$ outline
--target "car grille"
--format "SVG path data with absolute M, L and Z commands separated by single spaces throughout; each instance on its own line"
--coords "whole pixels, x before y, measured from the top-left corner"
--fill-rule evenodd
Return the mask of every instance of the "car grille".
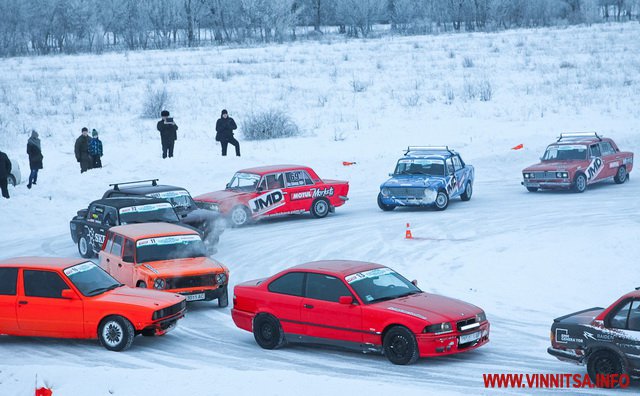
M 399 187 L 395 187 L 389 189 L 392 196 L 397 197 L 413 197 L 420 198 L 424 197 L 425 193 L 425 188 L 413 188 Z
M 199 287 L 206 286 L 212 286 L 216 284 L 215 278 L 215 274 L 210 274 L 206 275 L 184 277 L 180 277 L 167 279 L 168 289 L 178 289 Z
M 535 179 L 558 179 L 556 175 L 556 172 L 532 172 L 532 178 Z
M 468 325 L 475 323 L 476 320 L 475 317 L 473 317 L 471 318 L 465 319 L 457 322 L 457 329 L 458 331 L 462 331 L 461 328 Z
M 154 312 L 153 315 L 153 320 L 156 320 L 172 316 L 180 312 L 186 308 L 186 300 L 179 303 Z

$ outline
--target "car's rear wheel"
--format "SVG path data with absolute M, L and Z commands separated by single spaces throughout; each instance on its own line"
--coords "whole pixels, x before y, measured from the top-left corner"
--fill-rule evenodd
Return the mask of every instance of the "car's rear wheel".
M 392 211 L 397 207 L 394 205 L 388 205 L 383 203 L 381 193 L 379 193 L 377 199 L 377 203 L 380 209 L 381 209 L 384 211 Z
M 530 192 L 537 192 L 539 188 L 537 187 L 526 187 L 526 189 Z
M 98 338 L 101 344 L 107 349 L 113 351 L 123 351 L 131 347 L 135 334 L 134 326 L 126 319 L 120 316 L 109 316 L 102 321 L 98 330 Z
M 440 190 L 437 194 L 435 201 L 435 205 L 436 209 L 440 211 L 445 210 L 448 206 L 449 202 L 449 198 L 448 194 L 444 191 Z
M 585 175 L 581 173 L 575 177 L 574 184 L 573 188 L 575 192 L 579 193 L 583 193 L 586 190 L 587 186 L 587 180 Z
M 415 363 L 419 357 L 419 350 L 415 336 L 408 328 L 401 326 L 394 326 L 385 333 L 383 341 L 383 348 L 384 354 L 391 363 L 399 365 L 405 365 Z
M 230 213 L 229 218 L 230 222 L 233 227 L 239 227 L 247 225 L 251 219 L 251 214 L 248 208 L 242 205 L 238 205 L 233 208 Z
M 591 380 L 595 385 L 598 381 L 598 378 L 605 378 L 608 376 L 616 374 L 618 375 L 627 374 L 625 364 L 621 357 L 614 352 L 609 350 L 600 350 L 592 353 L 589 357 L 587 363 L 587 371 Z
M 229 303 L 228 298 L 228 288 L 226 285 L 224 288 L 223 294 L 220 295 L 217 300 L 218 300 L 218 307 L 223 308 L 227 307 Z
M 465 187 L 463 194 L 461 194 L 461 200 L 464 201 L 468 201 L 471 199 L 473 192 L 473 187 L 471 182 L 468 182 Z
M 92 258 L 94 255 L 93 249 L 91 244 L 90 244 L 88 236 L 86 234 L 82 234 L 79 239 L 78 242 L 78 251 L 80 255 L 84 258 Z
M 284 344 L 284 332 L 283 332 L 279 322 L 276 318 L 269 314 L 258 314 L 254 320 L 253 329 L 254 337 L 258 345 L 265 349 L 276 349 Z
M 146 282 L 142 281 L 138 281 L 136 285 L 136 287 L 141 288 L 147 288 L 147 286 Z
M 316 218 L 323 218 L 327 216 L 330 210 L 330 205 L 329 201 L 325 198 L 317 198 L 312 204 L 310 212 Z
M 619 167 L 617 172 L 614 178 L 615 183 L 619 184 L 623 184 L 627 179 L 628 174 L 625 166 L 620 166 L 622 167 Z

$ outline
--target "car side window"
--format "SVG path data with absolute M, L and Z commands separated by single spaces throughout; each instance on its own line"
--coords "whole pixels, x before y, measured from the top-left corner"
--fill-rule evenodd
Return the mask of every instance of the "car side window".
M 102 222 L 105 209 L 102 205 L 91 205 L 89 211 L 88 220 L 94 222 L 100 223 Z
M 309 185 L 313 185 L 313 182 L 305 170 L 297 170 L 293 171 L 286 172 L 286 187 L 295 187 Z
M 0 268 L 0 295 L 16 295 L 18 268 Z
M 107 243 L 104 250 L 106 253 L 110 253 L 113 244 L 114 234 L 110 233 L 107 233 L 106 239 L 107 237 Z
M 124 244 L 123 259 L 124 262 L 133 263 L 134 261 L 134 255 L 135 247 L 133 241 L 129 239 L 126 239 Z
M 447 171 L 448 172 L 446 173 L 450 175 L 454 173 L 454 168 L 453 163 L 451 158 L 450 158 L 446 160 Z
M 460 170 L 464 167 L 463 166 L 458 156 L 454 156 L 456 157 L 453 157 L 453 163 L 456 171 Z
M 24 270 L 23 274 L 24 282 L 24 291 L 26 296 L 34 297 L 55 298 L 61 298 L 62 291 L 70 288 L 57 273 L 49 271 L 31 270 Z
M 623 308 L 618 309 L 615 313 L 611 318 L 610 323 L 611 328 L 626 329 L 631 305 L 631 302 L 628 302 L 621 307 Z
M 122 252 L 122 248 L 124 243 L 124 238 L 121 236 L 116 234 L 114 237 L 111 250 L 110 249 L 110 253 L 117 256 L 121 256 Z
M 303 288 L 304 278 L 305 274 L 301 272 L 293 272 L 284 275 L 273 281 L 269 284 L 268 289 L 271 292 L 282 294 L 297 296 L 303 296 Z
M 612 146 L 610 142 L 601 142 L 600 145 L 600 147 L 602 155 L 611 155 L 615 154 L 615 151 Z
M 591 157 L 601 157 L 601 154 L 600 147 L 598 144 L 594 144 L 590 146 L 591 152 Z
M 117 225 L 117 212 L 115 208 L 111 207 L 106 207 L 104 213 L 102 221 L 102 224 L 108 227 Z
M 268 175 L 265 177 L 267 185 L 268 190 L 279 189 L 284 188 L 284 177 L 282 173 L 275 173 L 277 174 L 272 174 Z
M 335 302 L 339 302 L 339 298 L 342 296 L 352 296 L 352 295 L 341 279 L 331 276 L 322 274 L 309 273 L 307 276 L 306 288 L 305 293 L 305 297 L 313 299 Z
M 267 178 L 263 177 L 258 186 L 258 189 L 262 191 L 267 190 L 267 184 L 266 179 Z
M 628 321 L 628 329 L 634 331 L 640 331 L 640 300 L 635 300 L 632 304 L 629 314 Z

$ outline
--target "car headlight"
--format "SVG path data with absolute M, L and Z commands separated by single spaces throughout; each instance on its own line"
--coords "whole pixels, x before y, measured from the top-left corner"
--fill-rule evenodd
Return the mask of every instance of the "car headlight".
M 527 179 L 531 178 L 531 174 L 529 173 L 523 173 L 523 177 L 526 179 Z
M 226 283 L 227 281 L 227 275 L 224 273 L 220 273 L 216 275 L 215 279 L 217 284 L 221 285 Z
M 199 208 L 213 211 L 218 212 L 219 212 L 219 204 L 217 203 L 203 202 L 199 201 L 201 202 L 196 202 L 196 204 Z
M 425 327 L 423 331 L 423 333 L 427 333 L 442 334 L 450 332 L 452 332 L 452 327 L 450 322 L 445 322 L 443 323 L 430 325 Z
M 166 283 L 164 279 L 159 278 L 154 281 L 154 288 L 160 290 L 165 288 L 166 287 Z
M 476 315 L 475 319 L 477 323 L 483 322 L 487 320 L 486 315 L 486 314 L 483 310 L 482 312 Z
M 390 194 L 390 190 L 387 188 L 382 188 L 381 190 L 381 194 L 384 196 L 389 196 Z
M 566 172 L 556 172 L 556 177 L 559 178 L 568 178 L 568 173 Z

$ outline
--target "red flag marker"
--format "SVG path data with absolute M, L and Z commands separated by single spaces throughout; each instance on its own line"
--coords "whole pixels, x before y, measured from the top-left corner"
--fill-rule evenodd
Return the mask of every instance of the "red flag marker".
M 350 162 L 344 161 L 342 162 L 343 166 L 349 166 L 354 165 L 357 163 L 355 162 Z
M 35 396 L 52 396 L 53 394 L 51 389 L 44 387 L 40 387 L 42 388 L 37 388 L 35 391 Z
M 524 145 L 523 144 L 519 144 L 519 145 L 512 147 L 511 150 L 518 150 L 523 149 Z

